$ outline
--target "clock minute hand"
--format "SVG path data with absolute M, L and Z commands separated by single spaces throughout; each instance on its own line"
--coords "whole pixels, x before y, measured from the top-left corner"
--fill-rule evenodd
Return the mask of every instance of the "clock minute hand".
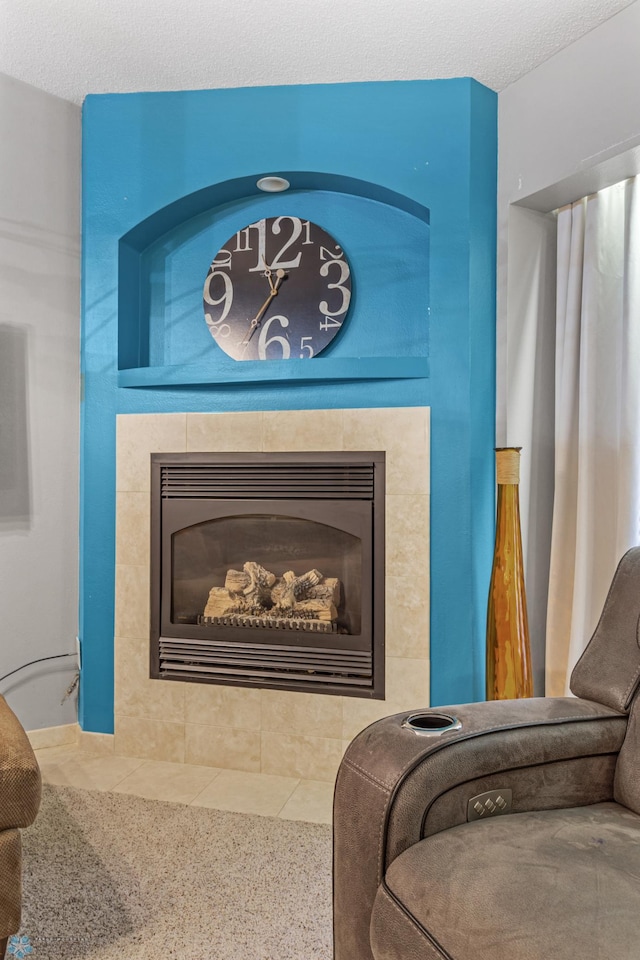
M 271 302 L 278 295 L 278 288 L 286 275 L 284 270 L 279 269 L 276 274 L 276 280 L 273 286 L 270 294 L 264 303 L 260 308 L 256 316 L 251 322 L 245 338 L 241 341 L 241 345 L 247 345 Z

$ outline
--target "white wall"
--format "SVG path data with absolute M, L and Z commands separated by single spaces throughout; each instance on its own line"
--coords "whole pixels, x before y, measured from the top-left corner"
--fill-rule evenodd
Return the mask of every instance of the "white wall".
M 523 445 L 521 499 L 526 572 L 536 692 L 543 693 L 542 674 L 548 574 L 543 561 L 550 535 L 553 482 L 554 349 L 555 337 L 553 260 L 554 254 L 554 231 L 548 211 L 640 171 L 640 2 L 636 2 L 504 90 L 499 96 L 497 443 Z M 533 383 L 546 400 L 534 410 Z M 537 264 L 541 263 L 546 281 L 537 280 Z
M 79 358 L 80 228 L 80 107 L 0 74 L 0 676 L 36 658 L 75 651 L 78 597 Z M 74 658 L 33 666 L 0 683 L 0 690 L 28 730 L 75 721 L 75 696 L 62 705 L 61 701 L 77 667 Z

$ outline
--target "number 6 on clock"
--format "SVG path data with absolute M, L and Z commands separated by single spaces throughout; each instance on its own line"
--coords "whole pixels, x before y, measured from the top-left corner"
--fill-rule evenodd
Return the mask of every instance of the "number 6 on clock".
M 285 316 L 274 315 L 265 323 L 261 330 L 258 342 L 258 352 L 260 360 L 267 360 L 266 353 L 267 349 L 271 344 L 276 343 L 280 344 L 282 348 L 282 359 L 289 359 L 290 355 L 290 345 L 288 341 L 285 337 L 275 335 L 268 338 L 269 329 L 274 321 L 278 321 L 283 329 L 289 326 L 289 321 Z

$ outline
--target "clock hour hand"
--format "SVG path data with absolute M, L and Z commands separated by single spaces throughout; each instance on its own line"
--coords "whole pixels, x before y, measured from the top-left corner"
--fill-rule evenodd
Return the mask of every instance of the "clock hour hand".
M 272 286 L 271 293 L 259 310 L 255 317 L 251 322 L 245 338 L 241 341 L 241 345 L 247 345 L 265 313 L 272 300 L 277 296 L 279 287 L 286 274 L 284 270 L 280 269 L 276 273 L 276 281 Z
M 272 276 L 272 272 L 271 268 L 267 264 L 265 259 L 263 255 L 262 259 L 265 267 L 265 272 L 263 275 L 267 278 L 272 293 L 277 289 L 274 284 L 271 278 Z

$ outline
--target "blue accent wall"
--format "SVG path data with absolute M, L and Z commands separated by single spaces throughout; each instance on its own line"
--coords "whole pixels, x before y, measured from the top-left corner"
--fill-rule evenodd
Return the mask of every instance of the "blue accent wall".
M 484 640 L 487 590 L 491 563 L 494 509 L 496 96 L 472 79 L 298 86 L 170 93 L 88 96 L 83 107 L 83 378 L 81 496 L 81 629 L 82 659 L 80 722 L 84 730 L 113 731 L 113 655 L 115 532 L 115 418 L 118 413 L 431 406 L 431 703 L 438 704 L 475 700 L 484 697 Z M 327 229 L 346 250 L 354 274 L 354 299 L 345 328 L 321 357 L 291 365 L 290 380 L 282 380 L 282 364 L 255 383 L 237 371 L 250 366 L 223 357 L 207 331 L 202 314 L 202 285 L 211 259 L 231 233 L 255 219 L 282 213 L 303 216 Z M 290 193 L 269 197 L 255 190 L 255 180 L 266 173 L 283 173 L 293 182 Z M 322 380 L 305 380 L 310 365 L 314 375 Z

